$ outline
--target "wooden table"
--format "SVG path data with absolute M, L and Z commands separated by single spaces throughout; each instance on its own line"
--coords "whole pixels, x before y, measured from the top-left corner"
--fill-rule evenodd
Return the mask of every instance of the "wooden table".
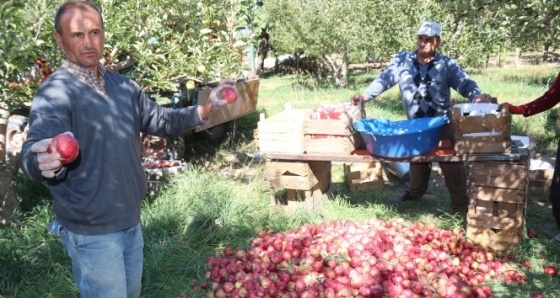
M 377 161 L 398 162 L 454 162 L 477 161 L 516 161 L 523 162 L 528 160 L 528 150 L 512 145 L 511 153 L 478 154 L 464 155 L 457 155 L 449 141 L 442 141 L 437 149 L 427 154 L 403 158 L 390 158 L 372 155 L 364 148 L 360 148 L 348 154 L 337 154 L 327 153 L 323 154 L 315 153 L 311 154 L 281 153 L 263 153 L 264 157 L 269 160 L 315 161 L 348 162 L 373 162 Z

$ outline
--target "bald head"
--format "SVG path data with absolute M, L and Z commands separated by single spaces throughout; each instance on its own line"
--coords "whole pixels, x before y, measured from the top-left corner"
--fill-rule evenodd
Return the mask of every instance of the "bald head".
M 82 10 L 87 9 L 91 9 L 95 10 L 98 14 L 101 21 L 102 29 L 104 29 L 103 19 L 100 11 L 98 7 L 92 3 L 88 1 L 80 0 L 75 1 L 69 1 L 64 3 L 58 8 L 56 12 L 54 21 L 55 31 L 60 34 L 62 33 L 62 29 L 60 23 L 61 17 L 68 9 L 73 8 L 81 9 Z

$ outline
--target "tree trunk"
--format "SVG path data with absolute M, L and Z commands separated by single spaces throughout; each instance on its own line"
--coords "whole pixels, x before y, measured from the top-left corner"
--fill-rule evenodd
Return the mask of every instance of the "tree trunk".
M 6 147 L 6 139 L 7 141 L 6 135 L 8 123 L 8 120 L 10 115 L 10 111 L 6 108 L 0 107 L 0 163 L 2 163 L 6 161 L 6 154 L 7 156 Z
M 335 82 L 335 86 L 339 88 L 347 87 L 347 84 L 348 62 L 343 58 L 339 58 L 337 54 L 331 55 L 324 55 L 322 58 L 323 63 L 327 66 Z
M 4 227 L 17 220 L 17 217 L 19 213 L 19 201 L 17 200 L 14 182 L 16 174 L 18 170 L 18 165 L 19 153 L 9 159 L 6 159 L 6 133 L 8 121 L 10 113 L 7 109 L 0 108 L 0 227 Z
M 19 155 L 6 160 L 8 161 L 0 163 L 0 228 L 7 226 L 16 221 L 19 216 L 19 207 L 20 203 L 16 195 L 14 180 L 18 169 L 18 161 Z
M 520 62 L 521 50 L 520 48 L 516 48 L 515 51 L 515 63 L 516 67 L 519 67 L 520 66 Z
M 271 50 L 269 42 L 269 35 L 266 28 L 264 28 L 261 32 L 260 37 L 260 41 L 258 45 L 258 51 L 256 67 L 256 73 L 260 75 L 264 72 L 264 62 L 268 55 L 268 52 Z
M 543 47 L 543 63 L 546 63 L 548 59 L 549 54 L 549 50 L 550 46 L 548 43 L 545 43 Z

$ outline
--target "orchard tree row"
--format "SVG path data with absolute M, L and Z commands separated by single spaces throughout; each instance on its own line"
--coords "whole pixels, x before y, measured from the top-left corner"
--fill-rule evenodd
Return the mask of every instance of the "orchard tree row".
M 240 27 L 247 24 L 247 9 L 253 1 L 247 0 L 202 0 L 198 1 L 182 0 L 94 0 L 102 12 L 106 29 L 106 49 L 103 63 L 110 68 L 124 73 L 137 81 L 148 89 L 172 89 L 178 81 L 185 81 L 190 78 L 196 82 L 207 82 L 226 77 L 239 77 L 243 70 L 241 58 L 245 53 L 246 38 L 241 33 Z M 4 41 L 0 46 L 0 58 L 3 62 L 0 68 L 0 100 L 5 108 L 11 108 L 29 101 L 37 85 L 60 63 L 62 52 L 56 48 L 52 34 L 54 13 L 61 0 L 9 0 L 0 5 L 0 39 Z
M 327 73 L 335 85 L 342 87 L 346 85 L 347 69 L 349 63 L 363 63 L 366 57 L 376 57 L 387 58 L 399 51 L 415 48 L 415 32 L 423 20 L 431 20 L 441 22 L 443 29 L 441 51 L 455 58 L 465 67 L 485 67 L 490 55 L 499 55 L 517 48 L 524 50 L 542 50 L 544 60 L 548 59 L 548 52 L 559 45 L 560 19 L 560 4 L 556 1 L 530 0 L 464 0 L 448 1 L 428 0 L 424 1 L 406 0 L 357 0 L 349 1 L 327 0 L 265 0 L 257 12 L 254 27 L 260 29 L 255 32 L 262 32 L 261 37 L 268 37 L 268 47 L 261 49 L 262 54 L 271 49 L 277 54 L 294 54 L 319 61 L 320 72 Z
M 443 43 L 441 51 L 455 58 L 465 67 L 484 67 L 489 56 L 507 52 L 515 48 L 526 50 L 543 50 L 543 59 L 548 59 L 548 52 L 558 46 L 560 27 L 560 5 L 555 1 L 529 0 L 458 0 L 454 1 L 372 0 L 339 1 L 332 0 L 93 0 L 101 9 L 106 25 L 106 50 L 104 62 L 108 67 L 124 73 L 150 90 L 173 89 L 176 83 L 191 80 L 200 83 L 227 77 L 239 77 L 247 67 L 241 60 L 247 53 L 248 45 L 255 45 L 261 62 L 270 50 L 274 50 L 274 55 L 293 54 L 315 61 L 318 75 L 326 73 L 336 86 L 346 86 L 348 63 L 363 63 L 367 57 L 386 58 L 399 51 L 414 48 L 415 41 L 414 34 L 423 20 L 434 20 L 443 24 Z M 56 47 L 52 37 L 54 12 L 60 0 L 8 0 L 0 5 L 0 60 L 0 103 L 7 110 L 29 101 L 38 83 L 59 65 L 62 54 Z M 253 33 L 248 36 L 244 34 L 243 25 Z

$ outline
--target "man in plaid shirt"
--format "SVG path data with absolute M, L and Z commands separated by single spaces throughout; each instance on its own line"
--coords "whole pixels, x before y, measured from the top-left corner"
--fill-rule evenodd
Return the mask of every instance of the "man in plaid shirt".
M 417 32 L 417 49 L 413 51 L 406 51 L 396 54 L 388 65 L 383 71 L 365 90 L 362 94 L 353 97 L 353 101 L 369 101 L 375 98 L 398 83 L 400 88 L 404 110 L 408 119 L 441 116 L 448 116 L 451 120 L 451 87 L 472 102 L 490 102 L 491 96 L 482 93 L 475 81 L 471 79 L 458 63 L 453 59 L 435 51 L 441 43 L 442 28 L 438 22 L 425 21 Z M 461 212 L 466 212 L 469 203 L 466 188 L 466 175 L 463 163 L 449 163 L 439 162 L 451 197 L 451 206 L 454 211 Z M 411 163 L 409 174 L 410 179 L 408 190 L 400 197 L 396 201 L 400 203 L 413 199 L 420 199 L 427 189 L 431 171 L 432 163 Z M 452 126 L 448 124 L 442 131 L 441 139 L 453 139 Z

